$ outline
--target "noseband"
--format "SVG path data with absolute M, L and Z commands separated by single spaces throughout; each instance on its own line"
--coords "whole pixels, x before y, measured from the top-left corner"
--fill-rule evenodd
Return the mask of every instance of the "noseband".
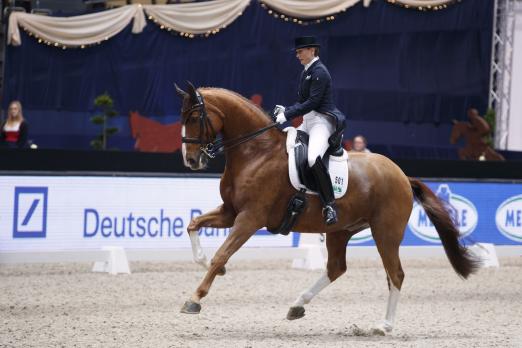
M 188 110 L 182 111 L 182 114 L 187 113 L 191 113 L 197 110 L 199 111 L 199 137 L 197 138 L 182 137 L 182 143 L 200 144 L 200 149 L 208 158 L 213 159 L 221 148 L 227 147 L 230 148 L 237 146 L 254 138 L 277 125 L 277 123 L 273 123 L 258 130 L 233 139 L 225 140 L 220 139 L 213 141 L 217 135 L 207 113 L 203 97 L 196 89 L 195 93 L 197 98 L 197 103 L 189 108 Z M 183 124 L 185 126 L 190 117 L 189 115 Z

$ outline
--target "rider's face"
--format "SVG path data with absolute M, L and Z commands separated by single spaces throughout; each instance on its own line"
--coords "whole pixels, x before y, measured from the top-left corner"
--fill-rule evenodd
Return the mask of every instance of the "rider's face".
M 309 47 L 305 47 L 307 48 L 301 48 L 296 50 L 296 56 L 299 60 L 300 62 L 303 66 L 309 63 L 314 57 L 315 48 Z

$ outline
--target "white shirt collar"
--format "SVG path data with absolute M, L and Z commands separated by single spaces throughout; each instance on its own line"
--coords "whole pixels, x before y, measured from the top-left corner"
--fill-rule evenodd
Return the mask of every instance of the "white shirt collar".
M 309 63 L 305 65 L 305 71 L 307 71 L 310 66 L 315 62 L 320 59 L 318 58 L 320 57 L 314 57 Z

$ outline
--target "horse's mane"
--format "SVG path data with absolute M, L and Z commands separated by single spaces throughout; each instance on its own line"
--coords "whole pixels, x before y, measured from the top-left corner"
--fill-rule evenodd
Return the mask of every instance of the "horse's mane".
M 253 120 L 257 118 L 258 122 L 261 121 L 267 125 L 273 122 L 271 118 L 265 111 L 255 104 L 250 100 L 239 94 L 233 91 L 222 88 L 207 87 L 199 88 L 199 90 L 204 93 L 205 92 L 210 92 L 209 94 L 217 98 L 224 96 L 228 97 L 232 101 L 237 103 L 247 108 L 251 113 L 247 116 Z M 274 134 L 279 134 L 282 132 L 268 132 L 265 134 L 272 134 L 272 138 L 267 135 L 260 136 L 255 138 L 258 148 L 262 144 L 267 145 L 265 146 L 273 147 L 274 143 Z
M 238 99 L 248 106 L 251 111 L 255 114 L 268 120 L 271 120 L 271 118 L 262 108 L 255 104 L 250 100 L 238 93 L 224 88 L 208 87 L 200 87 L 199 90 L 204 91 L 208 91 L 222 93 Z

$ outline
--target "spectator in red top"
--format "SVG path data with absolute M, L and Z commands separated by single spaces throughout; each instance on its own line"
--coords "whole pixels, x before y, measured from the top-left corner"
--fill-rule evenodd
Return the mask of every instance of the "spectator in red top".
M 27 146 L 27 140 L 28 126 L 24 119 L 22 111 L 22 104 L 18 101 L 12 101 L 9 106 L 7 118 L 0 126 L 0 147 L 15 148 L 22 148 Z

